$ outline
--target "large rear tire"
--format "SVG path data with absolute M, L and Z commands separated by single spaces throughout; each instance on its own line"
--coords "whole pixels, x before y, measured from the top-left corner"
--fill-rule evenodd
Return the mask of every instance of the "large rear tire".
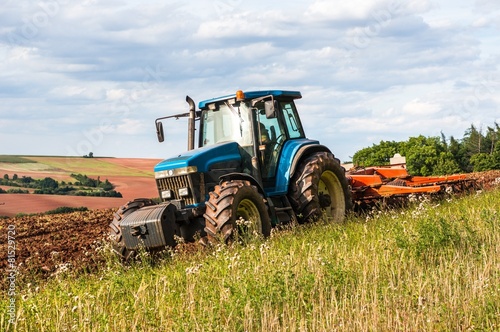
M 235 240 L 236 232 L 240 237 L 256 233 L 267 238 L 270 234 L 271 230 L 271 223 L 266 204 L 264 199 L 255 186 L 251 185 L 250 181 L 238 180 L 231 180 L 216 186 L 214 191 L 210 192 L 209 200 L 206 203 L 206 212 L 204 216 L 206 223 L 205 231 L 206 231 L 210 242 L 216 242 L 220 239 L 227 243 Z
M 351 208 L 350 192 L 346 177 L 344 168 L 340 165 L 340 161 L 332 154 L 327 152 L 317 152 L 305 159 L 299 166 L 292 178 L 289 190 L 289 199 L 300 223 L 311 221 L 320 218 L 323 212 L 329 217 L 336 221 L 343 221 L 347 210 Z
M 120 225 L 123 219 L 128 215 L 143 207 L 147 206 L 156 205 L 156 203 L 150 199 L 142 198 L 138 198 L 128 202 L 124 205 L 119 208 L 114 214 L 114 220 L 109 224 L 110 229 L 109 233 L 112 244 L 113 249 L 122 259 L 126 261 L 135 256 L 135 250 L 131 250 L 126 248 L 121 230 Z

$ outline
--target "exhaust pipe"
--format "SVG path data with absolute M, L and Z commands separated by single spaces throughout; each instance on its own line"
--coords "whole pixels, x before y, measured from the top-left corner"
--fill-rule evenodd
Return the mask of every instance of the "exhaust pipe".
M 194 148 L 195 142 L 194 144 L 195 138 L 195 116 L 196 118 L 195 105 L 193 99 L 188 96 L 186 96 L 186 102 L 188 103 L 190 107 L 189 111 L 188 126 L 188 150 L 193 150 Z

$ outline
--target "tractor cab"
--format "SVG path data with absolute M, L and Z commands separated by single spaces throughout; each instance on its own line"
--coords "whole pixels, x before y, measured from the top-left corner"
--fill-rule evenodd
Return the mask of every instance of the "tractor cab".
M 242 163 L 247 166 L 243 171 L 251 175 L 256 179 L 260 180 L 264 188 L 275 188 L 277 166 L 285 142 L 291 139 L 304 138 L 304 132 L 293 100 L 301 98 L 301 92 L 274 90 L 267 91 L 245 92 L 239 91 L 234 95 L 203 101 L 199 103 L 201 115 L 199 147 L 206 147 L 229 141 L 238 143 L 244 152 Z

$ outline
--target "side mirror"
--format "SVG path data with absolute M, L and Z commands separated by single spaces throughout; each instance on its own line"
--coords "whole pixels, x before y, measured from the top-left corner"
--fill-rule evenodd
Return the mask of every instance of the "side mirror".
M 159 142 L 163 142 L 164 140 L 164 132 L 162 122 L 158 121 L 157 123 L 156 121 L 156 129 L 157 137 Z
M 275 109 L 274 100 L 269 100 L 264 102 L 264 105 L 266 117 L 267 119 L 276 118 L 276 113 Z

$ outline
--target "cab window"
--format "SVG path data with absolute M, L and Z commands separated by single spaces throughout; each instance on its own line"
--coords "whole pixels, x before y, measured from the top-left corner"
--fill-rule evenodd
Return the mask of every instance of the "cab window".
M 294 104 L 293 101 L 286 101 L 280 102 L 281 109 L 283 113 L 284 121 L 288 132 L 289 138 L 293 139 L 294 138 L 302 138 L 305 136 Z

